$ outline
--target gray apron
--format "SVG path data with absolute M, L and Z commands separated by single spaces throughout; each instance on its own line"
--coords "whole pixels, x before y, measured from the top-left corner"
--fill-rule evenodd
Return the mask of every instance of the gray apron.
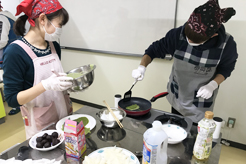
M 198 90 L 204 85 L 208 84 L 215 76 L 217 66 L 219 63 L 225 46 L 230 36 L 228 33 L 225 40 L 219 47 L 221 51 L 219 58 L 216 60 L 211 60 L 207 59 L 210 50 L 206 50 L 202 51 L 202 55 L 200 58 L 191 54 L 193 47 L 188 44 L 186 48 L 186 51 L 176 50 L 174 54 L 174 61 L 171 73 L 167 87 L 168 93 L 167 99 L 171 105 L 175 109 L 184 116 L 188 117 L 194 122 L 199 122 L 204 116 L 205 111 L 213 111 L 214 102 L 218 92 L 218 88 L 214 90 L 213 94 L 210 99 L 205 99 L 200 97 L 196 97 Z M 199 61 L 199 64 L 194 64 L 189 60 Z M 181 33 L 180 40 L 186 40 Z M 207 67 L 207 64 L 214 65 L 213 67 Z

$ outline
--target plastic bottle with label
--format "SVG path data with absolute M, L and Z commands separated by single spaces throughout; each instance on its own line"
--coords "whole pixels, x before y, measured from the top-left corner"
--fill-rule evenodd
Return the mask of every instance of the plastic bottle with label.
M 214 114 L 210 111 L 206 111 L 205 113 L 205 117 L 200 121 L 198 123 L 198 133 L 194 147 L 193 152 L 194 157 L 200 160 L 204 160 L 208 159 L 211 153 L 213 136 L 214 130 L 215 132 L 216 125 L 213 119 Z
M 167 164 L 167 151 L 168 137 L 164 130 L 162 128 L 162 123 L 159 121 L 154 121 L 152 124 L 152 125 L 154 127 L 147 129 L 143 135 L 143 153 L 142 164 Z

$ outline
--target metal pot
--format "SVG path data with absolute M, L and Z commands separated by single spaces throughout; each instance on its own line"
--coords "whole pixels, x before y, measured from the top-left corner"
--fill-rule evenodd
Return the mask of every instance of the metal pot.
M 102 115 L 104 111 L 109 112 L 107 108 L 103 108 L 105 109 L 102 109 L 97 113 L 96 114 L 103 126 L 110 128 L 114 128 L 119 127 L 116 121 L 114 120 L 115 121 L 105 120 L 101 119 L 101 115 Z M 121 123 L 126 116 L 126 112 L 124 110 L 117 108 L 111 108 L 113 112 L 114 111 L 120 111 L 120 115 L 121 114 L 123 118 L 119 119 L 119 120 Z
M 82 91 L 87 88 L 93 83 L 94 79 L 94 71 L 96 67 L 97 66 L 93 64 L 89 64 L 71 70 L 65 73 L 68 73 L 66 74 L 73 73 L 81 73 L 81 76 L 73 79 L 73 83 L 72 87 L 68 89 L 71 92 L 78 92 Z

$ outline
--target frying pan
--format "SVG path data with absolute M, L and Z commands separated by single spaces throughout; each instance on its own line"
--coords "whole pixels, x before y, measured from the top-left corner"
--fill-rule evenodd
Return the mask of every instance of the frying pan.
M 146 114 L 150 111 L 151 107 L 151 102 L 153 102 L 159 98 L 164 97 L 169 94 L 167 93 L 169 92 L 164 92 L 160 93 L 151 98 L 151 100 L 150 101 L 142 98 L 136 97 L 131 97 L 129 101 L 129 99 L 121 99 L 118 104 L 118 107 L 124 110 L 127 114 L 127 115 L 132 116 L 140 116 Z M 135 104 L 137 104 L 139 107 L 139 109 L 135 110 L 131 110 L 125 109 L 128 107 Z

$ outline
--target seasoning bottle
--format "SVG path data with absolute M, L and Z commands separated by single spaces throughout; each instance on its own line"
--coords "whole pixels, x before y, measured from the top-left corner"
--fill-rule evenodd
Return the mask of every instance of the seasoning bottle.
M 164 130 L 162 128 L 162 123 L 159 121 L 154 121 L 152 124 L 153 127 L 146 130 L 144 134 L 143 135 L 143 153 L 142 164 L 167 164 L 167 151 L 168 137 Z
M 198 132 L 196 140 L 194 147 L 193 152 L 194 157 L 200 160 L 204 160 L 208 159 L 211 153 L 213 136 L 214 130 L 215 132 L 216 125 L 213 119 L 214 114 L 210 111 L 206 111 L 205 113 L 205 117 L 200 121 L 198 123 Z

